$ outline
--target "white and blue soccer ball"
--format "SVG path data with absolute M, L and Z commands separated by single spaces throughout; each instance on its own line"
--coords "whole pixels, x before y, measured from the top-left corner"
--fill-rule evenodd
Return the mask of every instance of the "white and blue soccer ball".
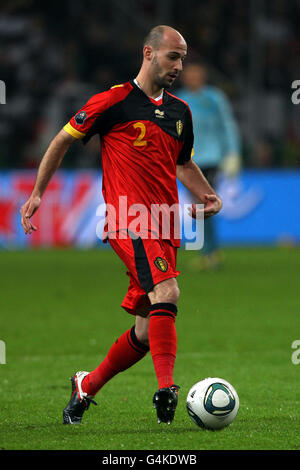
M 237 393 L 233 386 L 226 380 L 219 378 L 213 378 L 209 377 L 198 382 L 189 390 L 186 401 L 187 411 L 193 422 L 198 426 L 205 429 L 215 430 L 224 428 L 232 423 L 236 416 L 239 408 L 239 398 Z

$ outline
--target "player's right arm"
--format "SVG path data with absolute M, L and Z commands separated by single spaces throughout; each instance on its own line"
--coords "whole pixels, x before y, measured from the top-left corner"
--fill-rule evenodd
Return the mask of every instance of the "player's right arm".
M 30 197 L 20 209 L 21 219 L 21 223 L 24 230 L 25 234 L 31 234 L 32 232 L 37 230 L 37 227 L 32 223 L 30 219 L 40 206 L 42 197 L 52 177 L 62 162 L 63 158 L 71 144 L 77 139 L 62 129 L 54 138 L 51 142 L 40 163 L 34 187 Z
M 119 85 L 101 93 L 92 96 L 89 100 L 70 120 L 52 141 L 43 157 L 39 167 L 34 188 L 30 197 L 20 210 L 21 216 L 21 221 L 25 234 L 29 234 L 38 229 L 32 223 L 30 219 L 39 207 L 44 193 L 51 178 L 60 165 L 65 154 L 72 143 L 77 140 L 82 140 L 85 144 L 92 135 L 99 132 L 101 126 L 105 129 L 107 118 L 105 111 L 119 101 L 123 100 L 131 90 L 132 86 L 128 83 L 127 85 Z

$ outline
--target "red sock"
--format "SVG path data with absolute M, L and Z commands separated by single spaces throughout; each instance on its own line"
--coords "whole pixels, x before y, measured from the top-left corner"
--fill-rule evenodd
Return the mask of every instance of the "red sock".
M 149 344 L 155 371 L 157 377 L 159 389 L 160 388 L 170 387 L 174 383 L 173 376 L 173 371 L 175 362 L 177 347 L 177 336 L 175 324 L 175 318 L 177 314 L 177 309 L 176 305 L 169 303 L 158 303 L 151 306 L 149 328 Z
M 127 369 L 144 357 L 149 349 L 147 346 L 139 341 L 135 334 L 135 327 L 133 327 L 127 331 L 119 338 L 115 342 L 111 347 L 104 361 L 93 371 L 88 374 L 84 379 L 82 383 L 82 390 L 93 397 L 103 386 L 107 382 L 118 373 Z

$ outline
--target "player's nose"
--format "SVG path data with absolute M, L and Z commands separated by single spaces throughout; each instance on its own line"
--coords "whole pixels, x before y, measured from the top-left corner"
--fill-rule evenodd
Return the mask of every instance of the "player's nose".
M 180 59 L 178 59 L 175 65 L 175 70 L 177 74 L 182 71 L 182 60 Z

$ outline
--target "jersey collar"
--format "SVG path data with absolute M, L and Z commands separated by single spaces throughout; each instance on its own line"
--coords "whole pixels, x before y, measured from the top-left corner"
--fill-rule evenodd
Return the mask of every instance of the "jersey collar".
M 163 89 L 162 93 L 156 98 L 153 98 L 148 96 L 142 89 L 138 83 L 136 79 L 135 78 L 132 82 L 143 94 L 145 96 L 154 104 L 158 106 L 159 106 L 163 103 L 164 91 Z

